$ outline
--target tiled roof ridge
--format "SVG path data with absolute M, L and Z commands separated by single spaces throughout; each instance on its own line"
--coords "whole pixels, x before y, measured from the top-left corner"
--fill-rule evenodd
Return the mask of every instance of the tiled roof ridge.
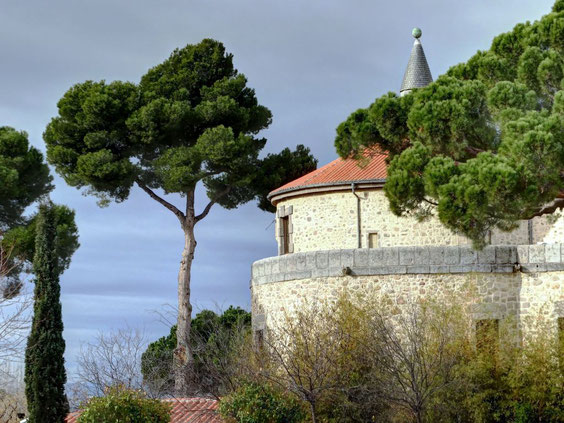
M 170 397 L 168 398 L 160 398 L 161 401 L 176 401 L 180 402 L 185 401 L 200 400 L 213 401 L 217 401 L 217 399 L 213 397 Z
M 314 177 L 326 173 L 335 166 L 340 162 L 340 161 L 345 160 L 340 157 L 337 157 L 337 158 L 323 166 L 297 179 L 299 179 L 304 178 L 302 182 L 306 183 Z M 308 176 L 310 177 L 306 179 L 307 175 Z
M 346 183 L 358 181 L 367 182 L 384 182 L 386 165 L 383 159 L 389 155 L 378 147 L 366 147 L 359 155 L 369 160 L 364 165 L 361 158 L 357 160 L 353 154 L 346 158 L 339 157 L 319 168 L 311 172 L 281 186 L 269 193 L 269 198 L 281 193 L 309 187 L 329 186 L 334 184 L 339 185 Z

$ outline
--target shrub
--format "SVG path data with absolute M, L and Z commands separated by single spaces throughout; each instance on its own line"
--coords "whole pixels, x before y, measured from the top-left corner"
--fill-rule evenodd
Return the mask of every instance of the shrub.
M 170 420 L 170 406 L 164 403 L 159 400 L 147 398 L 145 394 L 140 391 L 132 390 L 121 387 L 113 387 L 108 389 L 105 396 L 92 398 L 86 405 L 85 409 L 78 419 L 78 423 L 98 423 L 102 422 L 123 423 L 168 423 Z
M 245 383 L 233 393 L 228 396 L 223 398 L 220 402 L 219 409 L 221 416 L 229 422 L 236 423 L 297 423 L 305 421 L 305 414 L 303 406 L 298 400 L 286 394 L 277 391 L 267 385 L 252 383 Z

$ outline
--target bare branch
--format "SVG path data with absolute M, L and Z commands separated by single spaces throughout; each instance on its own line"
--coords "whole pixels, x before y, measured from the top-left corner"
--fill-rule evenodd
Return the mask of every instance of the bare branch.
M 529 218 L 538 217 L 548 214 L 552 214 L 558 210 L 559 209 L 564 209 L 564 198 L 558 198 L 549 204 L 542 207 L 529 217 Z
M 181 223 L 184 224 L 185 219 L 185 215 L 175 206 L 159 196 L 146 185 L 138 179 L 136 181 L 137 185 L 144 191 L 153 199 L 175 214 Z
M 76 373 L 77 377 L 74 388 L 77 392 L 90 392 L 91 394 L 102 395 L 107 387 L 119 385 L 133 389 L 144 389 L 141 371 L 141 355 L 146 348 L 147 342 L 143 333 L 137 329 L 125 328 L 107 334 L 99 333 L 92 343 L 82 344 L 79 356 L 77 357 L 78 369 Z
M 201 213 L 195 217 L 195 223 L 196 223 L 205 218 L 209 213 L 213 205 L 223 197 L 229 193 L 233 187 L 229 186 L 212 200 L 209 202 Z

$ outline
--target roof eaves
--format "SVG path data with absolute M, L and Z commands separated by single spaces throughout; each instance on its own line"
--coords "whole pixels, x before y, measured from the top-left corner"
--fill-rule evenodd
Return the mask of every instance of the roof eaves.
M 309 189 L 329 187 L 338 186 L 345 186 L 353 184 L 357 185 L 362 184 L 374 184 L 383 185 L 387 179 L 384 178 L 379 178 L 375 179 L 356 180 L 342 181 L 338 181 L 306 185 L 301 185 L 280 190 L 275 190 L 268 194 L 267 199 L 272 200 L 274 197 L 294 191 L 301 191 L 305 189 Z

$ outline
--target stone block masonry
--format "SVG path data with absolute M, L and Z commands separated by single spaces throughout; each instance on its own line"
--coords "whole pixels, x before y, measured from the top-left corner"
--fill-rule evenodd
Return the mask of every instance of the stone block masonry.
M 273 257 L 255 262 L 252 267 L 252 298 L 253 324 L 256 329 L 268 328 L 276 321 L 309 302 L 335 302 L 343 292 L 349 293 L 358 298 L 385 297 L 400 309 L 415 298 L 449 298 L 452 294 L 473 305 L 473 315 L 475 319 L 501 319 L 507 316 L 514 316 L 520 327 L 526 332 L 526 317 L 541 313 L 549 318 L 564 317 L 564 243 L 510 246 L 502 245 L 487 247 L 478 253 L 467 246 L 445 246 L 399 247 L 314 251 Z
M 454 234 L 435 217 L 420 222 L 413 218 L 394 216 L 389 209 L 388 200 L 381 189 L 372 189 L 358 192 L 360 200 L 350 191 L 331 192 L 297 196 L 284 199 L 276 205 L 279 216 L 291 213 L 292 231 L 292 249 L 293 253 L 344 248 L 357 248 L 359 244 L 357 226 L 360 219 L 360 243 L 362 247 L 443 246 L 469 245 L 469 239 Z M 564 241 L 564 212 L 558 212 L 551 216 L 537 217 L 530 221 L 521 221 L 518 228 L 510 232 L 492 231 L 489 241 L 490 245 L 514 245 L 543 243 L 558 243 Z M 276 226 L 277 242 L 282 246 L 283 238 L 279 236 L 280 219 L 277 219 Z
M 449 246 L 393 247 L 370 249 L 353 249 L 314 251 L 291 254 L 267 258 L 254 263 L 252 267 L 252 285 L 258 285 L 293 280 L 323 277 L 337 277 L 345 274 L 361 276 L 395 274 L 449 274 L 472 273 L 530 273 L 564 271 L 564 243 L 512 246 L 489 246 L 478 252 L 467 246 Z

